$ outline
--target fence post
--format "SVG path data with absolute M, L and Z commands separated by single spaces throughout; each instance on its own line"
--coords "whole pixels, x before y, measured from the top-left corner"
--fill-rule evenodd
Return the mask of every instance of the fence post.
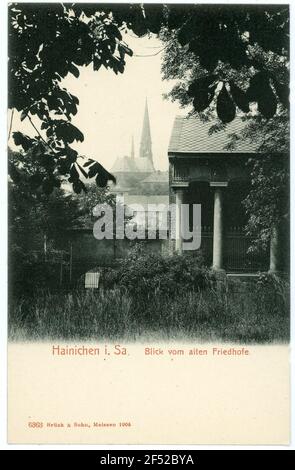
M 44 260 L 46 263 L 47 259 L 47 236 L 48 235 L 44 234 L 43 242 L 44 256 Z

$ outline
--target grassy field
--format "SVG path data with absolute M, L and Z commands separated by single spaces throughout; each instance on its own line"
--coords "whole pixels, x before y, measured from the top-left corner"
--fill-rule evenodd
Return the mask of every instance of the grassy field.
M 255 286 L 242 283 L 240 285 L 220 289 L 206 288 L 199 292 L 189 292 L 171 296 L 154 293 L 149 295 L 133 297 L 118 289 L 102 291 L 74 291 L 70 293 L 52 293 L 40 292 L 33 298 L 20 299 L 11 303 L 9 319 L 9 340 L 50 340 L 54 339 L 67 340 L 113 340 L 138 341 L 146 339 L 162 340 L 173 339 L 207 341 L 226 341 L 242 343 L 264 343 L 289 341 L 289 325 L 288 286 L 283 282 L 276 290 L 271 286 Z

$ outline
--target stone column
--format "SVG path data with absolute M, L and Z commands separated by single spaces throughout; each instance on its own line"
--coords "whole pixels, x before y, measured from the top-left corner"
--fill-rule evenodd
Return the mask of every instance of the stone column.
M 209 184 L 215 188 L 214 197 L 214 212 L 213 235 L 213 263 L 212 268 L 217 271 L 223 271 L 223 254 L 224 242 L 223 229 L 224 231 L 223 222 L 223 188 L 227 186 L 226 182 L 212 182 Z
M 181 206 L 183 202 L 183 189 L 178 189 L 174 192 L 176 192 L 176 204 L 175 225 L 175 233 L 176 237 L 175 246 L 176 251 L 181 254 L 182 252 L 182 229 L 181 210 Z
M 270 261 L 269 272 L 271 273 L 275 273 L 279 271 L 281 266 L 280 265 L 280 248 L 279 231 L 279 227 L 275 225 L 272 229 L 270 243 Z

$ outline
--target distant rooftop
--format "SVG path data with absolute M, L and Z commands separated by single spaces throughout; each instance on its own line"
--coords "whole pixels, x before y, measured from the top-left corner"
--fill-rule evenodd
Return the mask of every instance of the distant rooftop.
M 117 158 L 111 170 L 113 172 L 136 172 L 137 170 L 136 163 L 135 165 L 134 159 L 131 158 L 127 156 L 125 156 Z
M 154 170 L 152 161 L 146 157 L 133 158 L 131 157 L 126 156 L 122 157 L 118 157 L 115 162 L 112 168 L 111 167 L 111 172 L 116 173 L 146 173 L 153 172 Z
M 229 143 L 230 139 L 229 134 L 238 133 L 245 127 L 245 123 L 237 116 L 231 123 L 227 124 L 225 130 L 220 130 L 210 135 L 209 134 L 209 130 L 215 121 L 203 122 L 197 117 L 190 117 L 176 116 L 173 127 L 168 149 L 169 153 L 241 153 L 250 153 L 257 152 L 258 144 L 250 140 L 238 141 L 234 150 L 226 150 L 225 146 Z

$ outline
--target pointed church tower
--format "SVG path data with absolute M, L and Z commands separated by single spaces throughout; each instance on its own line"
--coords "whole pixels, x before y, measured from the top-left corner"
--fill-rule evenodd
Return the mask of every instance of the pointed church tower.
M 140 145 L 139 158 L 144 158 L 148 159 L 151 164 L 150 166 L 152 170 L 153 168 L 153 162 L 152 145 L 150 127 L 149 115 L 148 108 L 147 100 L 146 98 L 144 115 L 142 132 Z

